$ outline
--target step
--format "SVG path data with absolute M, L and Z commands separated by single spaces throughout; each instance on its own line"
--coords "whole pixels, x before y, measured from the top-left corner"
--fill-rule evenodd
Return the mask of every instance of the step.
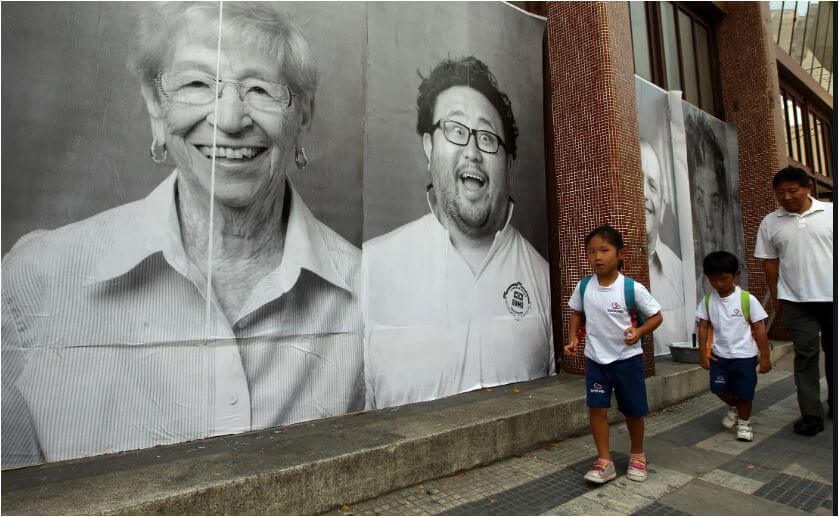
M 589 432 L 583 376 L 562 374 L 553 377 L 457 395 L 436 401 L 343 416 L 284 427 L 128 452 L 2 471 L 2 514 L 313 514 L 334 508 L 337 504 L 357 502 L 401 488 L 522 453 L 544 443 Z M 660 360 L 656 364 L 656 375 L 647 379 L 648 403 L 653 412 L 708 390 L 708 373 L 696 365 Z M 773 356 L 777 358 L 791 350 L 791 343 L 774 342 Z M 610 420 L 621 420 L 620 413 L 610 411 Z

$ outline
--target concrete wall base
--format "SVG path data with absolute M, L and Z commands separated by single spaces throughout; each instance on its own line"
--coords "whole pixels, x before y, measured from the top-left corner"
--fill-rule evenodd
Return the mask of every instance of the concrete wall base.
M 565 375 L 462 394 L 441 400 L 299 424 L 292 426 L 174 445 L 2 471 L 2 514 L 315 514 L 342 504 L 361 501 L 390 491 L 525 452 L 545 443 L 589 432 L 583 376 Z M 650 411 L 656 411 L 708 390 L 708 373 L 697 366 L 664 360 L 656 364 L 657 376 L 646 378 Z M 791 344 L 774 342 L 773 357 L 777 358 L 791 350 Z M 612 409 L 610 420 L 621 421 L 621 415 Z

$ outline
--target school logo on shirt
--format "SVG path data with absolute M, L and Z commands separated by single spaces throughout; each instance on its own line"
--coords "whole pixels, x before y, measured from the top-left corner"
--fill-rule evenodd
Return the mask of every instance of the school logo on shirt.
M 743 317 L 743 313 L 741 309 L 739 308 L 735 308 L 732 314 L 732 316 L 737 317 Z
M 612 302 L 610 308 L 607 309 L 607 312 L 614 314 L 623 314 L 624 310 L 622 309 L 620 304 L 616 302 Z
M 715 380 L 715 383 L 718 384 L 725 384 L 726 382 L 726 380 L 724 376 L 720 375 L 718 375 Z
M 601 394 L 605 393 L 605 390 L 604 390 L 602 385 L 598 383 L 594 382 L 590 390 L 590 392 L 595 393 L 601 393 Z
M 517 282 L 510 285 L 503 293 L 503 298 L 508 310 L 516 320 L 520 320 L 528 313 L 531 306 L 529 295 L 521 282 Z

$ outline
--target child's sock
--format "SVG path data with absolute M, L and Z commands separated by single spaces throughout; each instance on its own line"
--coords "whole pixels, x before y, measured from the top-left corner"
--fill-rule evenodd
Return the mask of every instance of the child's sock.
M 643 463 L 646 463 L 645 452 L 640 452 L 642 453 L 631 453 L 630 456 L 630 461 L 634 460 L 639 461 Z
M 738 406 L 729 406 L 729 411 L 730 411 L 736 414 L 738 410 L 737 407 Z
M 738 417 L 738 425 L 741 424 L 750 424 L 750 419 L 743 420 Z
M 597 462 L 601 463 L 608 466 L 608 465 L 612 463 L 612 461 L 613 460 L 609 459 L 598 457 L 598 458 Z

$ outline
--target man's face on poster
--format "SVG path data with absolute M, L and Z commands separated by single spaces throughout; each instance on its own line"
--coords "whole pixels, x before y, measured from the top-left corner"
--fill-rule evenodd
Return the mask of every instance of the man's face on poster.
M 706 182 L 697 182 L 696 188 L 697 204 L 699 208 L 700 218 L 699 226 L 702 232 L 702 240 L 709 245 L 709 251 L 721 250 L 726 231 L 724 212 L 723 193 L 716 181 L 713 164 L 708 162 L 702 163 L 697 162 L 696 167 L 696 177 L 701 178 L 708 178 Z
M 469 135 L 466 145 L 459 145 L 448 140 L 439 126 L 430 134 L 423 135 L 423 145 L 428 161 L 437 202 L 460 231 L 473 236 L 484 236 L 491 235 L 502 227 L 506 218 L 506 208 L 509 195 L 509 173 L 511 161 L 502 144 L 494 154 L 479 149 L 475 134 Z M 453 86 L 440 93 L 436 100 L 432 119 L 441 126 L 447 121 L 454 121 L 472 130 L 489 131 L 503 139 L 505 138 L 501 116 L 486 97 L 476 90 L 466 86 Z
M 663 176 L 659 159 L 650 144 L 643 143 L 641 149 L 641 163 L 644 176 L 644 195 L 645 217 L 648 245 L 651 253 L 656 243 L 663 216 L 664 207 Z

